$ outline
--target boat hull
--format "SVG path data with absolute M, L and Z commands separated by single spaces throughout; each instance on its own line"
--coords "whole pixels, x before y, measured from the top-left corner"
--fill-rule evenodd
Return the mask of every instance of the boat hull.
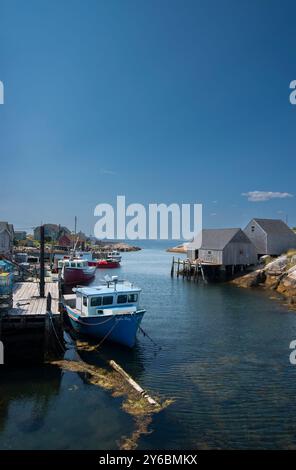
M 76 284 L 89 282 L 90 280 L 94 278 L 96 269 L 95 267 L 88 267 L 87 269 L 73 268 L 68 267 L 63 270 L 63 280 L 65 284 L 68 284 L 72 285 Z
M 120 344 L 132 348 L 135 344 L 137 332 L 143 317 L 146 311 L 144 310 L 140 310 L 122 315 L 123 314 L 114 314 L 90 317 L 82 317 L 78 314 L 70 307 L 66 306 L 67 313 L 72 326 L 77 333 L 101 339 L 105 338 L 105 340 Z
M 112 269 L 120 267 L 120 263 L 118 261 L 114 260 L 110 261 L 105 260 L 101 260 L 97 262 L 97 268 L 104 269 Z

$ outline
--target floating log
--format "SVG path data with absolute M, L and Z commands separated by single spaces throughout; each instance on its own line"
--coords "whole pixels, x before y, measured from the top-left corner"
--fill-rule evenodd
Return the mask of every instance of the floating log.
M 129 374 L 124 371 L 114 360 L 110 360 L 109 362 L 110 366 L 120 374 L 133 388 L 145 398 L 146 398 L 149 403 L 150 404 L 156 406 L 160 406 L 148 393 L 144 391 L 140 385 L 131 378 Z

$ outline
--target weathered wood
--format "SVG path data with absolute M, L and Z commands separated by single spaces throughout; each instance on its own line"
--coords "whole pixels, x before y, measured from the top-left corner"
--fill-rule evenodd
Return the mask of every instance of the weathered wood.
M 171 270 L 171 277 L 175 276 L 174 275 L 174 267 L 175 261 L 173 256 Z
M 45 297 L 45 268 L 44 259 L 45 239 L 45 235 L 44 226 L 43 224 L 40 228 L 40 281 L 39 290 L 40 296 L 41 298 Z
M 15 283 L 13 290 L 13 308 L 8 311 L 8 316 L 31 315 L 46 315 L 46 298 L 39 298 L 39 282 L 22 282 L 20 283 Z M 53 314 L 59 314 L 59 288 L 57 282 L 45 282 L 45 293 L 46 297 L 50 293 L 52 299 L 51 304 L 51 310 Z
M 110 366 L 120 374 L 132 387 L 146 399 L 149 403 L 150 404 L 156 406 L 160 406 L 148 393 L 144 391 L 140 385 L 130 377 L 130 375 L 121 368 L 114 360 L 110 360 L 109 362 Z
M 179 277 L 180 271 L 180 258 L 178 258 L 177 265 L 177 279 Z

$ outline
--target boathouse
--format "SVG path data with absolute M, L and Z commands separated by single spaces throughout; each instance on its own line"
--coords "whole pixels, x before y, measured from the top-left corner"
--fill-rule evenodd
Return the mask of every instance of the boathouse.
M 296 235 L 282 220 L 276 219 L 264 219 L 254 218 L 249 222 L 244 231 L 248 238 L 252 241 L 255 246 L 256 250 L 258 256 L 265 255 L 278 256 L 290 249 L 296 249 Z
M 243 266 L 255 264 L 257 261 L 257 255 L 255 247 L 253 244 L 243 231 L 239 228 L 227 228 L 223 229 L 202 229 L 202 239 L 200 248 L 200 236 L 198 235 L 194 238 L 193 242 L 189 243 L 187 249 L 187 256 L 191 261 L 198 260 L 201 264 L 224 267 L 231 266 Z

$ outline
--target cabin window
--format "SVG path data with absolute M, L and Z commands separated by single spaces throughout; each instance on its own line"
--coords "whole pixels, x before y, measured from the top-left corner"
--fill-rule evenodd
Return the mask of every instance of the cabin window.
M 129 294 L 128 297 L 128 302 L 135 303 L 133 302 L 137 302 L 138 298 L 138 294 Z
M 127 301 L 128 296 L 126 295 L 118 295 L 117 299 L 117 303 L 120 304 L 126 303 Z
M 72 262 L 71 263 L 71 267 L 76 267 L 76 264 Z
M 112 305 L 113 303 L 113 296 L 104 296 L 103 299 L 103 305 Z
M 99 310 L 98 308 L 97 313 L 98 314 L 100 315 L 104 313 L 103 310 Z
M 91 297 L 91 301 L 90 303 L 92 307 L 101 306 L 102 304 L 102 298 L 100 297 L 93 297 L 92 299 Z
M 87 306 L 87 296 L 83 296 L 83 305 L 86 306 Z
M 211 254 L 213 253 L 210 251 L 208 251 L 209 256 Z

